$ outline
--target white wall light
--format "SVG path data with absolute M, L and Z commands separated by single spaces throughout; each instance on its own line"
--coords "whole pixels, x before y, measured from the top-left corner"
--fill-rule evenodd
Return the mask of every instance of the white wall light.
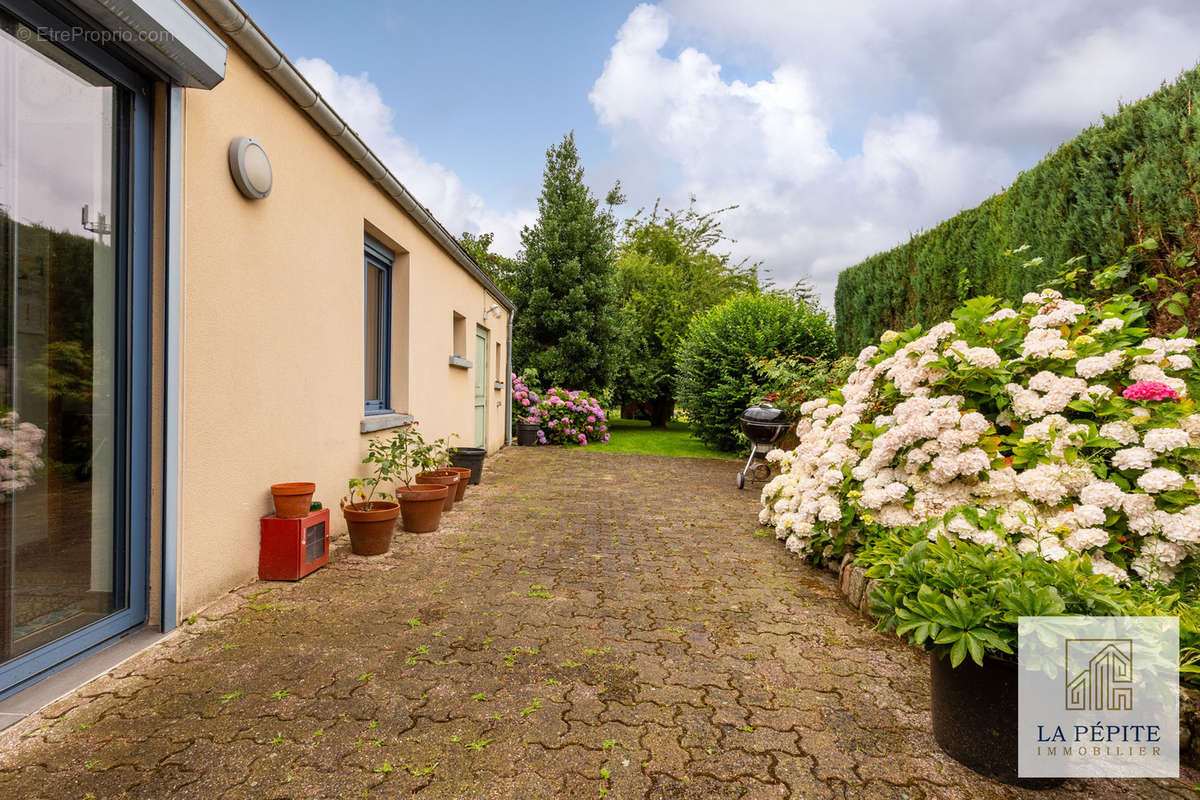
M 270 162 L 263 146 L 251 137 L 235 137 L 230 144 L 228 154 L 230 171 L 234 181 L 241 193 L 251 199 L 262 199 L 268 196 L 273 186 L 273 175 Z

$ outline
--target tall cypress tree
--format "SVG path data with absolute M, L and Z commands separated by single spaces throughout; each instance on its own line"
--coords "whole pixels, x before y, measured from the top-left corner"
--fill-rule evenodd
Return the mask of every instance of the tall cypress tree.
M 555 385 L 594 392 L 605 389 L 610 377 L 615 346 L 613 271 L 615 222 L 610 206 L 620 202 L 619 184 L 608 196 L 604 208 L 583 182 L 584 173 L 572 132 L 547 150 L 542 192 L 538 200 L 538 222 L 522 230 L 523 249 L 512 278 L 513 299 L 517 306 L 513 334 L 513 357 L 518 370 L 534 368 L 545 386 Z

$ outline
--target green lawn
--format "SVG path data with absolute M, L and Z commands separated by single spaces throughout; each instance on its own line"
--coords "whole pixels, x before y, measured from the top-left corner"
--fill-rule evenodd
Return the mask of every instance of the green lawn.
M 710 447 L 690 435 L 686 423 L 671 421 L 665 429 L 650 428 L 649 422 L 609 418 L 608 424 L 611 437 L 608 443 L 591 443 L 584 449 L 591 451 L 618 453 L 710 458 L 727 458 L 736 457 L 737 453 L 727 453 Z

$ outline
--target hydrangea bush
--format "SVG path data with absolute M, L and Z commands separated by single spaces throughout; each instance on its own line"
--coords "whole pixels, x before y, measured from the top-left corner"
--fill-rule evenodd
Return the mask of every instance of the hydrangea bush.
M 761 522 L 772 525 L 791 551 L 822 561 L 850 549 L 864 533 L 918 533 L 1058 561 L 1070 555 L 1086 559 L 1095 573 L 1151 586 L 1193 580 L 1200 551 L 1200 423 L 1193 398 L 1200 385 L 1192 338 L 1153 338 L 1143 326 L 1144 307 L 1126 295 L 1085 305 L 1050 289 L 1027 295 L 1016 309 L 991 298 L 975 298 L 929 331 L 888 332 L 858 355 L 854 371 L 840 390 L 802 405 L 796 450 L 770 453 L 782 472 L 763 488 Z
M 537 438 L 540 444 L 569 444 L 583 446 L 595 441 L 606 442 L 610 439 L 605 412 L 597 399 L 582 391 L 570 391 L 552 387 L 542 396 L 532 390 L 522 378 L 512 374 L 514 414 L 517 422 L 538 424 Z

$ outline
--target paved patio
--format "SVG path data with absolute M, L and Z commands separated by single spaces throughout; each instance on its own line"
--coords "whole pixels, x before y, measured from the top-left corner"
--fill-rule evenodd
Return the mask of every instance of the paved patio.
M 939 754 L 929 735 L 927 662 L 919 654 L 878 633 L 841 603 L 830 575 L 804 566 L 755 526 L 756 492 L 734 489 L 735 462 L 601 454 L 525 447 L 489 461 L 485 480 L 433 535 L 398 534 L 392 554 L 372 559 L 345 556 L 298 584 L 254 583 L 208 609 L 175 636 L 0 736 L 0 798 L 67 800 L 118 798 L 544 798 L 1149 798 L 1190 797 L 1195 774 L 1179 782 L 1071 782 L 1054 792 L 1022 792 L 987 781 Z

